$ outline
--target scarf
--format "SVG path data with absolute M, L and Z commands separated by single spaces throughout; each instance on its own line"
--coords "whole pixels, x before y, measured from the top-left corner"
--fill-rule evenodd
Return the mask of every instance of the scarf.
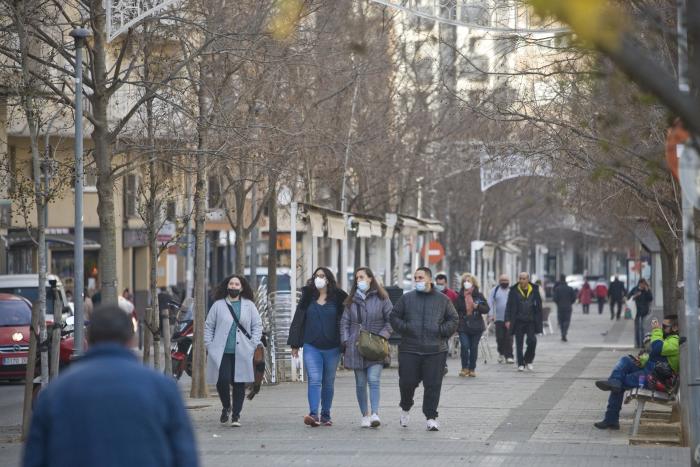
M 468 316 L 472 315 L 475 305 L 472 295 L 474 288 L 472 287 L 471 289 L 467 290 L 464 291 L 464 295 L 466 307 L 466 312 Z
M 520 285 L 517 286 L 517 288 L 520 293 L 524 298 L 528 298 L 532 292 L 533 289 L 531 284 L 528 284 L 526 292 L 522 290 Z

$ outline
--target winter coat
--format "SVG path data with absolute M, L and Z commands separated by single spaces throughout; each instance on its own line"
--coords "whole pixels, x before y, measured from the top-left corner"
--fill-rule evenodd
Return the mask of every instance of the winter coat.
M 637 314 L 644 318 L 648 314 L 650 309 L 650 305 L 653 300 L 653 295 L 649 289 L 643 290 L 636 286 L 629 292 L 628 298 L 632 298 L 635 294 L 640 293 L 640 295 L 634 299 L 636 306 Z
M 60 467 L 90 466 L 111 467 L 127 466 L 194 467 L 199 465 L 193 430 L 178 387 L 173 380 L 144 366 L 129 349 L 114 343 L 100 343 L 92 346 L 81 359 L 76 361 L 39 393 L 33 412 L 24 452 L 23 467 L 55 466 Z M 74 448 L 76 440 L 80 440 L 80 446 Z
M 390 316 L 393 306 L 389 298 L 381 299 L 375 290 L 370 290 L 366 298 L 362 298 L 359 294 L 355 294 L 350 305 L 346 305 L 342 316 L 340 330 L 340 338 L 344 348 L 344 366 L 348 369 L 365 369 L 372 365 L 384 363 L 379 361 L 366 361 L 357 348 L 361 328 L 389 339 L 392 333 L 390 321 Z
M 397 301 L 391 314 L 391 325 L 401 336 L 399 351 L 424 355 L 436 354 L 447 351 L 447 339 L 454 334 L 457 328 L 459 319 L 452 302 L 442 293 L 431 287 L 429 292 L 412 291 L 405 294 Z
M 571 311 L 573 303 L 576 301 L 576 295 L 575 290 L 571 287 L 565 282 L 560 282 L 554 287 L 553 296 L 553 300 L 556 304 L 559 311 L 566 312 Z
M 590 305 L 593 300 L 593 291 L 588 283 L 584 283 L 584 284 L 578 294 L 578 298 L 581 304 L 586 305 Z
M 467 315 L 466 301 L 464 295 L 463 287 L 460 291 L 455 307 L 459 318 L 458 332 L 471 335 L 481 335 L 485 330 L 485 325 L 483 315 L 488 313 L 490 309 L 483 294 L 479 292 L 478 288 L 474 288 L 472 294 L 472 298 L 475 304 L 475 307 L 471 315 Z
M 610 285 L 608 292 L 608 297 L 612 300 L 616 302 L 621 301 L 625 298 L 626 292 L 624 284 L 618 280 L 614 280 Z
M 231 327 L 236 326 L 233 317 L 225 299 L 215 301 L 208 313 L 204 328 L 204 342 L 208 352 L 207 359 L 206 378 L 208 384 L 215 384 L 218 379 L 220 366 Z M 247 338 L 241 330 L 237 328 L 236 343 L 234 381 L 240 383 L 254 382 L 253 357 L 255 350 L 260 343 L 263 330 L 260 316 L 254 303 L 247 299 L 241 298 L 240 323 L 251 335 L 251 339 Z
M 453 304 L 456 304 L 456 300 L 458 299 L 458 293 L 452 289 L 450 288 L 446 288 L 441 292 L 448 297 Z
M 301 348 L 304 344 L 304 333 L 306 321 L 306 314 L 309 307 L 313 301 L 317 299 L 318 293 L 314 286 L 307 285 L 302 288 L 302 295 L 300 299 L 290 326 L 287 344 L 293 348 Z M 327 303 L 335 303 L 337 316 L 337 342 L 343 342 L 340 338 L 340 327 L 342 316 L 344 309 L 344 302 L 347 297 L 347 293 L 337 287 L 332 293 L 327 296 Z
M 608 289 L 606 285 L 601 283 L 597 285 L 596 284 L 595 291 L 596 298 L 601 299 L 606 299 L 608 295 Z
M 510 331 L 514 332 L 517 323 L 524 323 L 535 322 L 535 331 L 539 334 L 543 332 L 542 311 L 542 301 L 538 285 L 530 283 L 532 290 L 530 294 L 530 305 L 529 309 L 524 306 L 527 302 L 522 300 L 522 295 L 518 289 L 518 284 L 511 286 L 506 307 L 505 322 L 511 322 Z

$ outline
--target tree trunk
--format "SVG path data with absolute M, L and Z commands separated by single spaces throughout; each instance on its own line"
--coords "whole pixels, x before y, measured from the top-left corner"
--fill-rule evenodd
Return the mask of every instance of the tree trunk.
M 234 194 L 236 198 L 236 223 L 235 227 L 236 237 L 236 274 L 243 274 L 245 269 L 246 257 L 246 235 L 247 235 L 244 222 L 245 196 L 243 188 Z
M 103 304 L 117 304 L 117 288 L 118 284 L 117 271 L 116 230 L 114 194 L 114 182 L 111 163 L 112 154 L 107 112 L 109 101 L 106 60 L 106 42 L 105 11 L 102 5 L 103 0 L 92 0 L 90 6 L 93 25 L 93 36 L 91 51 L 92 62 L 88 68 L 92 70 L 94 86 L 93 94 L 90 99 L 92 104 L 94 120 L 99 123 L 94 125 L 92 136 L 94 146 L 93 153 L 98 173 L 97 181 L 98 204 L 97 209 L 100 225 L 100 241 L 101 247 L 99 257 L 100 290 Z
M 163 353 L 164 374 L 167 376 L 172 376 L 172 365 L 170 357 L 170 346 L 171 336 L 169 314 L 169 310 L 166 310 L 162 316 L 162 324 L 161 337 Z
M 190 396 L 194 398 L 201 398 L 208 397 L 208 392 L 206 384 L 206 351 L 204 345 L 203 329 L 206 316 L 206 291 L 207 287 L 206 272 L 205 218 L 206 204 L 206 156 L 200 152 L 197 156 L 197 169 L 195 193 L 195 265 L 194 294 L 195 307 L 194 312 L 194 322 L 192 382 Z M 203 144 L 200 137 L 200 149 Z
M 269 294 L 277 291 L 277 227 L 277 205 L 276 184 L 276 180 L 270 179 L 270 185 L 271 195 L 268 202 L 269 229 L 268 250 L 268 265 L 267 288 L 268 295 Z
M 36 359 L 38 343 L 38 337 L 35 331 L 38 329 L 41 316 L 39 307 L 36 303 L 32 308 L 32 317 L 29 341 L 28 361 L 26 366 L 23 411 L 22 434 L 22 441 L 26 440 L 28 434 L 31 417 L 34 385 L 34 377 L 36 369 Z
M 145 365 L 149 365 L 151 361 L 151 353 L 153 341 L 153 335 L 149 328 L 151 327 L 152 306 L 145 309 L 143 323 L 144 323 L 143 342 L 143 351 L 142 360 Z

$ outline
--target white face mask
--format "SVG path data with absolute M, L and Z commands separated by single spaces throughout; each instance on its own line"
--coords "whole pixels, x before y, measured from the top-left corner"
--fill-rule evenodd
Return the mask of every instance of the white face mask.
M 327 286 L 327 281 L 325 278 L 317 277 L 314 280 L 314 284 L 317 289 L 322 289 Z
M 364 293 L 365 292 L 369 289 L 369 284 L 367 281 L 361 280 L 357 282 L 357 289 Z
M 465 281 L 463 285 L 465 290 L 468 290 L 472 288 L 473 286 L 473 284 L 469 281 Z

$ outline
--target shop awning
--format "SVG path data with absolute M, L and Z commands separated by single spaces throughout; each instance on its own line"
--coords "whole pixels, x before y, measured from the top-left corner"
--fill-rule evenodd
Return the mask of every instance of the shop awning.
M 327 215 L 326 218 L 328 229 L 328 237 L 333 239 L 344 240 L 346 236 L 345 222 L 343 217 L 339 217 Z
M 46 237 L 48 248 L 74 247 L 74 235 L 68 234 L 47 234 Z M 7 235 L 8 248 L 23 246 L 35 246 L 34 240 L 25 232 L 12 232 Z M 94 250 L 98 250 L 102 247 L 98 242 L 85 238 L 83 239 L 83 249 L 89 251 Z
M 321 213 L 311 211 L 313 212 L 309 212 L 309 222 L 311 226 L 311 233 L 313 237 L 324 237 L 323 224 L 323 217 Z

